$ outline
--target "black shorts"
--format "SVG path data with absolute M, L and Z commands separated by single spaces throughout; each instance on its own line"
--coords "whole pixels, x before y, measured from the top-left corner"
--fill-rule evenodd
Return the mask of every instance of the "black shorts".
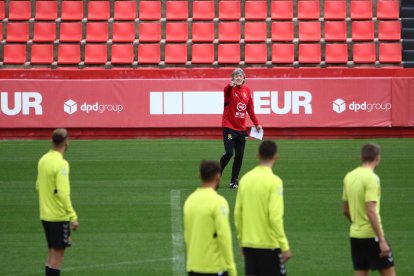
M 42 222 L 44 229 L 48 245 L 48 248 L 61 249 L 71 246 L 70 229 L 70 223 L 69 221 L 59 222 L 53 222 L 43 221 L 42 219 Z
M 280 249 L 264 249 L 248 248 L 244 247 L 243 250 L 245 262 L 245 274 L 248 275 L 273 276 L 283 276 L 287 275 L 285 265 L 282 258 L 282 253 Z
M 375 238 L 360 239 L 358 238 L 351 238 L 351 250 L 353 265 L 355 270 L 380 270 L 389 268 L 394 266 L 392 252 L 389 253 L 388 257 L 382 258 L 379 257 L 380 252 L 379 241 Z
M 238 131 L 228 128 L 223 128 L 223 140 L 225 148 L 226 153 L 230 153 L 233 154 L 233 149 L 237 150 L 236 151 L 236 155 L 243 154 L 246 141 L 248 139 L 248 135 L 246 131 Z
M 188 276 L 228 276 L 228 273 L 227 272 L 217 273 L 202 273 L 192 272 L 188 272 Z

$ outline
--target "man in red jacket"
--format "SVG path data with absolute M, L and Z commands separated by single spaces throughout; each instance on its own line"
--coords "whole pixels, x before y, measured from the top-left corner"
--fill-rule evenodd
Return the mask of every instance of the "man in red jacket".
M 243 70 L 238 68 L 233 71 L 231 82 L 224 89 L 224 108 L 222 124 L 223 132 L 223 137 L 225 152 L 220 160 L 222 173 L 235 151 L 235 156 L 232 169 L 230 188 L 238 189 L 238 178 L 243 159 L 245 144 L 248 137 L 246 130 L 246 118 L 248 113 L 257 130 L 260 130 L 261 128 L 255 114 L 252 96 L 250 89 L 244 85 L 245 81 L 245 74 Z

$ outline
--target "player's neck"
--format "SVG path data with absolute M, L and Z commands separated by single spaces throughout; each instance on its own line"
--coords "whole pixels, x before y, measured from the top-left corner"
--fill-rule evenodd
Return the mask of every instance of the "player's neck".
M 376 162 L 365 162 L 364 164 L 363 162 L 361 166 L 364 168 L 367 168 L 372 170 L 374 171 L 377 165 Z
M 53 150 L 58 152 L 62 154 L 62 156 L 65 152 L 65 148 L 63 147 L 54 147 Z
M 260 167 L 261 166 L 272 168 L 274 163 L 274 162 L 273 160 L 269 161 L 264 161 L 260 160 L 259 163 Z
M 215 189 L 215 188 L 217 184 L 216 182 L 202 182 L 201 187 L 202 188 L 210 188 Z

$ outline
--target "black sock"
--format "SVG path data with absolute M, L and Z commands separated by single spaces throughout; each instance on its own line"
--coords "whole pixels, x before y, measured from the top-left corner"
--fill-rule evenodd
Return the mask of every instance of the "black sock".
M 47 266 L 45 266 L 45 268 L 46 276 L 59 276 L 60 274 L 60 270 L 58 269 L 51 268 Z
M 236 155 L 234 159 L 232 170 L 231 182 L 233 183 L 237 181 L 241 168 L 243 160 L 243 156 L 238 156 Z

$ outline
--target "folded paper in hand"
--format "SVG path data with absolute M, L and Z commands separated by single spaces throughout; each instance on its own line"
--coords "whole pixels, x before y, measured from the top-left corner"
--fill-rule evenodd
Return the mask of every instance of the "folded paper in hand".
M 257 129 L 254 127 L 251 128 L 250 136 L 257 139 L 262 140 L 263 140 L 263 138 L 264 132 L 262 127 L 258 132 Z

